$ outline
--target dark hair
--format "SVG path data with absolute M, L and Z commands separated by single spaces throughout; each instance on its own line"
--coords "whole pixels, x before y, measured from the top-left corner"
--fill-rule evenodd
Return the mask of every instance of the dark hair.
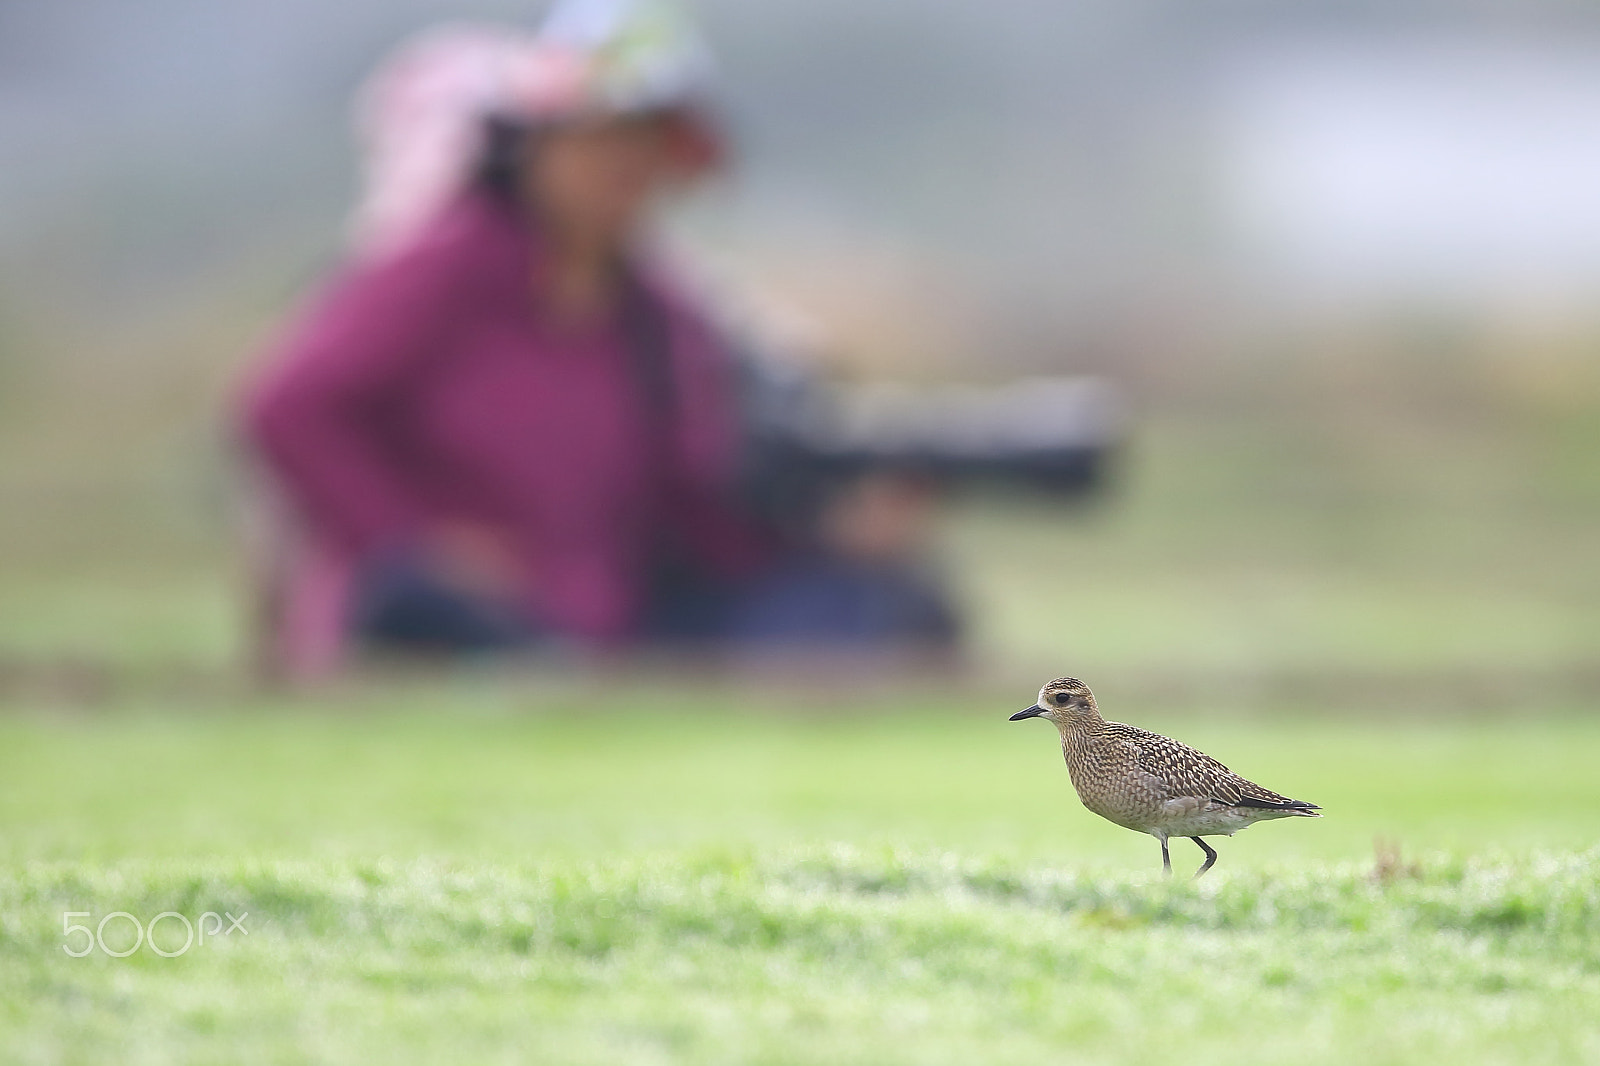
M 526 122 L 500 115 L 492 115 L 484 120 L 484 138 L 483 147 L 473 175 L 475 185 L 508 202 L 515 202 L 521 194 L 523 171 L 528 150 L 528 139 L 536 134 L 535 127 Z

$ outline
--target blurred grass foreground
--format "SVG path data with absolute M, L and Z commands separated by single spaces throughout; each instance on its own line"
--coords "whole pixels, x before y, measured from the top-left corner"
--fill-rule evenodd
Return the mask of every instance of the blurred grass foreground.
M 9 1062 L 553 1062 L 990 1063 L 1057 1062 L 1582 1063 L 1600 1054 L 1600 856 L 1594 847 L 1600 729 L 1591 717 L 1396 722 L 1290 706 L 1268 720 L 1209 705 L 1144 718 L 1323 802 L 1329 816 L 1316 824 L 1271 824 L 1218 844 L 1222 861 L 1204 882 L 1162 881 L 1155 841 L 1107 825 L 1078 808 L 1050 737 L 1003 721 L 1009 703 L 925 693 L 836 705 L 819 717 L 799 698 L 772 697 L 758 717 L 740 699 L 688 692 L 544 693 L 456 687 L 377 700 L 184 716 L 130 712 L 96 720 L 0 718 L 0 1044 Z M 157 914 L 243 916 L 244 930 L 186 946 L 180 918 L 167 917 L 141 946 L 129 919 L 148 925 Z M 1200 854 L 1178 841 L 1179 863 Z

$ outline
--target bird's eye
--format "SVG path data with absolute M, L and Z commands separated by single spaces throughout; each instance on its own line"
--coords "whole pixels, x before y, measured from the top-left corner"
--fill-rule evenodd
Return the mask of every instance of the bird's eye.
M 1059 706 L 1067 704 L 1071 698 L 1070 694 L 1062 692 L 1055 694 L 1052 698 L 1052 702 Z

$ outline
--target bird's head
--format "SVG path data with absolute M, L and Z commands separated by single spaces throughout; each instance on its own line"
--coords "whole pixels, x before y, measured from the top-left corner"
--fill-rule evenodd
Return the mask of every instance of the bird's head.
M 1082 721 L 1099 718 L 1099 712 L 1093 695 L 1087 685 L 1074 678 L 1059 678 L 1048 683 L 1040 690 L 1036 704 L 1010 716 L 1011 722 L 1037 717 L 1044 717 L 1061 726 L 1074 721 Z

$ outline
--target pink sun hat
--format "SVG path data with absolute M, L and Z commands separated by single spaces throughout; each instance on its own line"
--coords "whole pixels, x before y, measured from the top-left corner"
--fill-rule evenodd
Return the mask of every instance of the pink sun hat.
M 535 34 L 496 24 L 448 24 L 425 30 L 396 49 L 363 84 L 357 99 L 356 124 L 363 151 L 363 191 L 350 228 L 353 249 L 362 256 L 381 254 L 403 243 L 467 185 L 483 152 L 490 118 L 536 126 L 591 118 L 656 113 L 669 119 L 673 151 L 682 178 L 693 179 L 717 169 L 725 158 L 724 137 L 712 102 L 715 73 L 709 50 L 681 12 L 663 0 L 561 0 Z

